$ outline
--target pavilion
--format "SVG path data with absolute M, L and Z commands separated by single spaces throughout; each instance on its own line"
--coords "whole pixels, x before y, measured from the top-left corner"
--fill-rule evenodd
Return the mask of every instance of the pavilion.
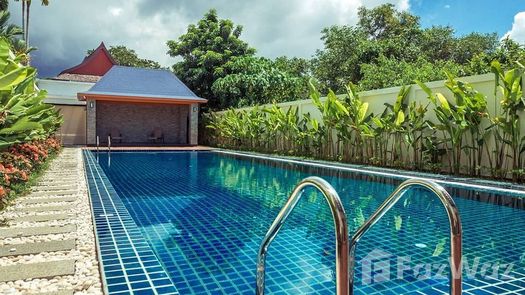
M 102 42 L 97 49 L 83 60 L 79 65 L 63 71 L 55 78 L 39 80 L 39 87 L 49 91 L 47 102 L 53 104 L 60 110 L 64 117 L 64 125 L 60 131 L 65 144 L 81 144 L 94 145 L 98 143 L 106 145 L 110 136 L 114 145 L 198 145 L 198 119 L 199 105 L 208 101 L 197 96 L 169 70 L 161 69 L 150 69 L 118 66 Z

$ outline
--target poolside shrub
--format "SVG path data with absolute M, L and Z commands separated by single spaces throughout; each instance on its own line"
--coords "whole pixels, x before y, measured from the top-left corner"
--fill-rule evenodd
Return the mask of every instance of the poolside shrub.
M 47 93 L 36 86 L 36 69 L 23 64 L 27 57 L 24 53 L 20 54 L 14 53 L 7 39 L 0 38 L 0 209 L 14 196 L 23 192 L 30 181 L 45 165 L 45 161 L 59 150 L 61 144 L 53 135 L 62 123 L 62 118 L 54 106 L 43 103 Z
M 15 196 L 25 191 L 25 186 L 32 178 L 38 174 L 48 158 L 53 156 L 61 149 L 61 143 L 56 137 L 50 137 L 44 140 L 39 140 L 13 145 L 7 150 L 0 153 L 0 209 L 11 199 Z
M 525 100 L 522 89 L 522 79 L 525 69 L 519 62 L 514 69 L 503 71 L 497 61 L 492 63 L 492 70 L 496 76 L 494 95 L 501 99 L 492 114 L 488 111 L 486 95 L 478 91 L 470 84 L 457 79 L 451 73 L 446 73 L 447 79 L 444 85 L 452 95 L 448 100 L 444 94 L 433 91 L 423 83 L 416 81 L 419 86 L 427 95 L 428 101 L 408 101 L 409 87 L 402 87 L 391 103 L 386 103 L 383 112 L 375 114 L 369 112 L 368 103 L 361 100 L 355 86 L 350 82 L 345 95 L 336 95 L 330 90 L 324 99 L 314 85 L 310 83 L 310 97 L 321 115 L 319 121 L 308 114 L 300 114 L 298 107 L 282 108 L 275 104 L 269 107 L 257 107 L 247 110 L 230 110 L 220 113 L 212 113 L 206 118 L 209 129 L 207 143 L 219 147 L 298 156 L 360 164 L 416 170 L 502 179 L 511 179 L 516 182 L 525 182 L 525 136 L 522 125 L 525 108 Z

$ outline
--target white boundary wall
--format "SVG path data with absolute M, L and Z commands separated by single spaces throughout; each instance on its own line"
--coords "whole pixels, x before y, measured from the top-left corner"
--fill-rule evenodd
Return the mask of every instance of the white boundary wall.
M 500 113 L 500 101 L 501 94 L 499 90 L 496 98 L 494 94 L 495 82 L 495 75 L 491 73 L 487 74 L 462 77 L 456 79 L 461 81 L 470 83 L 478 92 L 482 93 L 486 96 L 488 111 L 492 117 Z M 401 87 L 391 87 L 387 88 L 360 92 L 359 94 L 362 101 L 369 103 L 368 114 L 380 115 L 385 110 L 385 103 L 394 104 Z M 311 99 L 305 99 L 276 104 L 285 110 L 291 107 L 298 107 L 298 111 L 299 115 L 310 113 L 311 117 L 318 119 L 322 124 L 321 115 Z M 418 85 L 414 84 L 411 88 L 407 98 L 408 102 L 413 101 L 420 102 L 424 104 L 430 103 L 426 94 Z M 453 101 L 453 94 L 444 86 L 445 80 L 424 83 L 435 93 L 440 91 L 449 101 Z M 427 113 L 427 119 L 435 122 L 435 116 L 432 104 L 430 104 Z M 522 136 L 525 136 L 525 114 L 521 113 L 521 118 Z M 254 107 L 238 108 L 237 110 L 249 110 Z M 258 107 L 271 107 L 273 104 L 267 104 Z M 493 143 L 489 142 L 488 146 L 491 151 Z M 525 87 L 525 78 L 522 82 L 523 89 Z M 483 165 L 488 165 L 486 158 Z M 225 112 L 223 111 L 217 113 L 220 114 Z M 323 102 L 326 98 L 321 99 Z

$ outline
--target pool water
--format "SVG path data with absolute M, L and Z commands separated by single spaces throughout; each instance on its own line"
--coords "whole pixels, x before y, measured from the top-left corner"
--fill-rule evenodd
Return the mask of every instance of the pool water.
M 257 251 L 261 240 L 296 184 L 305 177 L 315 175 L 323 178 L 333 185 L 340 195 L 348 217 L 350 234 L 371 215 L 402 180 L 345 172 L 335 170 L 234 156 L 213 152 L 112 152 L 110 156 L 102 152 L 98 157 L 100 165 L 143 235 L 175 285 L 180 294 L 254 294 Z M 411 191 L 365 235 L 357 247 L 355 283 L 356 294 L 440 294 L 448 292 L 449 229 L 446 214 L 439 201 L 427 191 L 416 189 Z M 463 229 L 464 277 L 463 284 L 464 294 L 525 294 L 525 210 L 472 199 L 500 200 L 508 197 L 486 192 L 478 193 L 467 190 L 447 187 L 453 196 L 461 215 Z M 332 218 L 324 197 L 309 188 L 268 250 L 266 281 L 267 294 L 335 294 L 335 247 Z

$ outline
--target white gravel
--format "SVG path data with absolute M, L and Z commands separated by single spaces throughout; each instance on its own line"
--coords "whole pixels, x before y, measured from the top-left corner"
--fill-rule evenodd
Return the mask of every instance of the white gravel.
M 77 194 L 57 197 L 67 197 L 74 196 L 78 199 L 74 202 L 62 202 L 42 204 L 22 204 L 16 201 L 0 214 L 0 219 L 8 218 L 10 227 L 24 227 L 54 225 L 76 224 L 77 232 L 24 237 L 8 238 L 0 240 L 0 245 L 11 245 L 15 244 L 72 239 L 76 239 L 76 248 L 71 251 L 45 252 L 34 255 L 13 256 L 0 258 L 0 266 L 72 259 L 76 260 L 75 275 L 43 279 L 35 279 L 21 280 L 4 283 L 0 283 L 0 294 L 33 294 L 63 290 L 73 290 L 75 294 L 102 294 L 102 286 L 97 258 L 90 204 L 85 179 L 81 148 L 65 148 L 58 157 L 54 160 L 37 185 L 33 189 L 37 192 L 39 187 L 48 186 L 66 187 L 75 186 Z M 67 213 L 72 215 L 68 219 L 43 222 L 15 222 L 9 219 L 21 216 L 35 215 L 58 214 Z M 59 211 L 33 212 L 21 212 L 16 210 L 23 207 L 52 206 L 66 205 L 73 204 L 73 208 L 63 212 Z M 31 193 L 27 197 L 34 197 Z M 46 197 L 51 198 L 52 195 Z

